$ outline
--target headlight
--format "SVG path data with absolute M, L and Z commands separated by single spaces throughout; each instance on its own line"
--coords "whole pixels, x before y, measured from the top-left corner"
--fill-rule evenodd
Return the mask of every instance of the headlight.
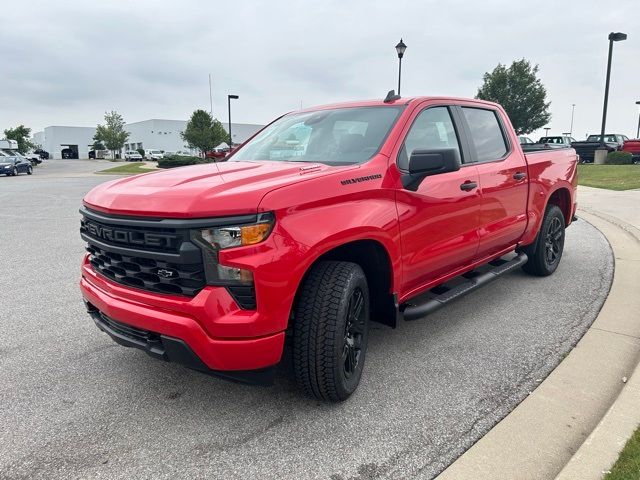
M 203 249 L 203 257 L 205 268 L 205 273 L 208 284 L 216 285 L 233 283 L 248 284 L 253 283 L 253 276 L 251 271 L 240 269 L 219 264 L 218 252 L 224 249 L 257 244 L 265 240 L 272 231 L 275 221 L 274 213 L 259 213 L 256 223 L 243 225 L 221 226 L 195 230 L 191 234 L 192 240 Z
M 267 238 L 271 231 L 273 226 L 273 214 L 261 214 L 258 218 L 258 222 L 250 225 L 217 227 L 213 228 L 203 229 L 199 232 L 202 239 L 210 245 L 213 249 L 218 250 L 229 248 L 256 244 L 261 242 Z

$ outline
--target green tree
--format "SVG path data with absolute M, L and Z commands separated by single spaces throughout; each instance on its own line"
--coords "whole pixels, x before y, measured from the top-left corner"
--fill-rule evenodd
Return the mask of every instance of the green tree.
M 101 137 L 97 129 L 96 133 L 93 138 L 93 140 L 92 149 L 97 151 L 98 150 L 105 150 L 105 146 Z
M 219 121 L 215 119 L 206 111 L 200 109 L 194 111 L 186 126 L 184 132 L 181 132 L 181 137 L 186 141 L 190 148 L 198 149 L 203 155 L 208 151 L 212 149 L 227 139 L 227 134 L 222 125 Z
M 96 128 L 96 133 L 93 138 L 95 142 L 103 143 L 107 149 L 113 151 L 111 152 L 121 151 L 125 143 L 129 137 L 129 133 L 125 131 L 125 123 L 123 117 L 115 111 L 105 113 L 104 117 L 105 121 L 105 125 L 98 124 Z
M 546 89 L 537 75 L 538 71 L 538 65 L 532 66 L 529 61 L 522 59 L 513 62 L 510 67 L 500 64 L 491 72 L 484 73 L 483 84 L 479 89 L 476 95 L 477 99 L 492 101 L 501 104 L 506 111 L 518 135 L 528 134 L 542 127 L 548 123 L 551 117 L 549 110 L 550 102 L 546 101 Z
M 15 140 L 18 145 L 18 151 L 22 154 L 24 154 L 35 146 L 30 140 L 31 129 L 24 126 L 25 125 L 20 125 L 12 129 L 5 129 L 4 132 L 5 138 L 11 140 Z

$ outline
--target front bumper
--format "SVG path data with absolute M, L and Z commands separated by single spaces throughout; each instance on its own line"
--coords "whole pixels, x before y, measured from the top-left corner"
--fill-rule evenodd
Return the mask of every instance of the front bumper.
M 238 371 L 222 371 L 210 369 L 193 351 L 183 340 L 132 327 L 116 321 L 108 317 L 98 310 L 91 304 L 86 302 L 87 310 L 98 328 L 109 335 L 115 342 L 123 346 L 141 349 L 154 358 L 181 364 L 191 369 L 230 380 L 245 383 L 264 385 L 269 385 L 273 383 L 275 371 L 274 366 L 254 370 Z
M 148 332 L 162 339 L 164 353 L 154 356 L 184 364 L 192 368 L 223 376 L 250 377 L 245 371 L 266 369 L 279 363 L 284 345 L 285 332 L 253 337 L 217 337 L 210 334 L 212 322 L 221 321 L 223 325 L 216 325 L 216 330 L 223 333 L 241 330 L 249 335 L 259 313 L 240 310 L 226 290 L 220 287 L 207 287 L 194 298 L 177 297 L 140 291 L 119 285 L 96 274 L 84 258 L 80 288 L 89 312 L 97 323 L 102 319 L 107 318 L 127 327 Z M 177 342 L 183 344 L 193 355 L 188 354 L 172 355 Z M 128 340 L 114 336 L 103 323 L 97 325 L 121 344 Z M 151 355 L 154 351 L 153 346 L 133 344 L 129 342 L 128 346 L 145 349 Z M 192 360 L 180 361 L 188 356 Z M 210 318 L 215 311 L 216 318 Z

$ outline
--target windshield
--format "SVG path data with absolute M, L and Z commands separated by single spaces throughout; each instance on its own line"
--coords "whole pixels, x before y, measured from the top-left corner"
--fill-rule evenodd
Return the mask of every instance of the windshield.
M 539 143 L 555 143 L 560 144 L 564 143 L 563 137 L 542 137 L 539 141 Z
M 607 142 L 613 142 L 613 143 L 617 142 L 615 135 L 605 135 L 604 137 L 604 141 Z M 590 135 L 587 139 L 588 142 L 599 142 L 600 140 L 600 135 Z
M 159 150 L 150 150 L 150 153 L 153 154 L 158 154 L 163 153 Z
M 228 161 L 257 161 L 262 160 L 308 162 L 324 163 L 330 165 L 344 165 L 364 162 L 377 153 L 403 107 L 393 106 L 381 106 L 379 107 L 363 107 L 343 108 L 291 114 L 283 117 L 267 127 L 254 138 L 238 150 Z

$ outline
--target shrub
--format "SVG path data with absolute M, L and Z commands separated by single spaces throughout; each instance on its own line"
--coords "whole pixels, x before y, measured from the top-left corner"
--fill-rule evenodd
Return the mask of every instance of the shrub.
M 618 151 L 613 151 L 608 154 L 606 158 L 605 163 L 611 165 L 629 165 L 633 164 L 633 156 L 630 152 Z
M 137 152 L 143 157 L 144 160 L 145 156 L 145 152 L 144 149 L 140 148 L 138 150 L 137 148 Z
M 158 168 L 171 168 L 192 165 L 208 163 L 212 163 L 213 159 L 204 158 L 192 156 L 188 156 L 168 155 L 163 158 L 158 160 Z

